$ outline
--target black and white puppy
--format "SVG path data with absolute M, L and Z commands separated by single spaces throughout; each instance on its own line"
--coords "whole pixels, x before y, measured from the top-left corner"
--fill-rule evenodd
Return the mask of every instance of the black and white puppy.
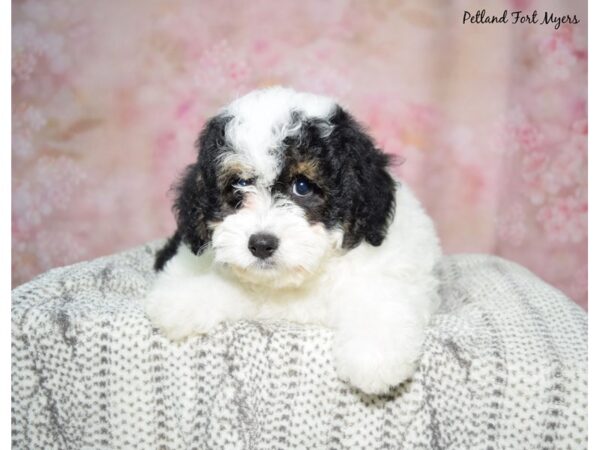
M 323 325 L 335 329 L 333 357 L 339 377 L 367 393 L 381 393 L 412 376 L 420 356 L 426 326 L 437 305 L 437 280 L 432 270 L 441 253 L 434 226 L 410 190 L 396 182 L 388 172 L 388 157 L 375 147 L 372 140 L 346 111 L 328 98 L 276 87 L 252 92 L 234 101 L 208 122 L 199 139 L 198 160 L 187 168 L 178 186 L 174 208 L 178 230 L 157 254 L 155 268 L 159 272 L 154 286 L 145 301 L 145 308 L 153 323 L 172 340 L 209 332 L 221 322 L 243 319 L 279 319 Z

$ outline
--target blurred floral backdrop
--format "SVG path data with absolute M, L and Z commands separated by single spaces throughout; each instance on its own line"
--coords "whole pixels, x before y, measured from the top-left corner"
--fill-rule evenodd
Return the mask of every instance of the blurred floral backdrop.
M 587 307 L 587 9 L 586 1 L 396 1 L 156 0 L 132 1 L 30 0 L 13 2 L 12 90 L 13 94 L 12 189 L 12 253 L 13 285 L 19 284 L 50 268 L 121 250 L 169 234 L 174 227 L 168 190 L 180 169 L 194 158 L 193 143 L 204 121 L 227 102 L 253 88 L 281 84 L 336 97 L 362 120 L 385 151 L 403 156 L 404 162 L 396 170 L 416 191 L 436 221 L 446 252 L 491 252 L 519 262 Z M 532 24 L 462 24 L 463 13 L 485 8 L 489 15 L 506 9 L 576 15 L 581 22 L 559 26 Z

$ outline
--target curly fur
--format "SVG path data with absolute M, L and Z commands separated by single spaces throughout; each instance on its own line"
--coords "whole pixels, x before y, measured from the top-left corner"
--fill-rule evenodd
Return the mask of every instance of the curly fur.
M 159 273 L 153 289 L 145 300 L 146 311 L 157 327 L 173 340 L 208 332 L 220 322 L 244 319 L 280 319 L 319 324 L 336 329 L 333 356 L 339 376 L 368 393 L 380 393 L 410 377 L 417 366 L 427 323 L 437 304 L 437 280 L 432 271 L 441 254 L 433 224 L 407 186 L 394 181 L 388 171 L 389 159 L 351 116 L 331 99 L 282 88 L 272 88 L 253 92 L 233 102 L 207 123 L 199 139 L 197 161 L 186 169 L 178 185 L 174 208 L 178 230 L 157 255 L 155 266 Z M 266 260 L 256 257 L 249 249 L 248 238 L 255 233 L 271 233 L 280 245 Z M 306 180 L 311 187 L 310 194 L 301 196 L 293 189 L 299 179 Z

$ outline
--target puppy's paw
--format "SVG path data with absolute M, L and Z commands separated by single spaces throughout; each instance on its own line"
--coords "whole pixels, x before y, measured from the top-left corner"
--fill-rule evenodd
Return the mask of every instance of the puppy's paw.
M 225 319 L 217 308 L 212 308 L 199 298 L 193 298 L 196 296 L 181 296 L 174 292 L 170 294 L 158 291 L 150 293 L 144 301 L 144 308 L 153 325 L 159 329 L 163 335 L 174 341 L 180 341 L 192 335 L 204 334 L 209 332 Z
M 334 350 L 334 361 L 339 378 L 348 382 L 367 394 L 383 394 L 387 392 L 393 387 L 412 377 L 416 370 L 421 349 L 421 341 L 408 344 L 404 343 L 402 347 L 391 342 L 372 338 L 356 337 L 346 338 L 338 337 Z

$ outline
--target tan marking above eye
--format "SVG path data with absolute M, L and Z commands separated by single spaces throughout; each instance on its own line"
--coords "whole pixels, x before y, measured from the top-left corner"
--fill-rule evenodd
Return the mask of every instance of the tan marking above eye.
M 218 176 L 219 183 L 223 185 L 230 182 L 231 180 L 240 179 L 250 179 L 255 177 L 254 170 L 243 157 L 235 153 L 227 153 L 221 156 L 218 161 L 219 165 Z
M 319 178 L 319 168 L 317 160 L 308 160 L 306 161 L 302 161 L 295 164 L 292 169 L 292 174 L 295 176 L 300 175 L 304 176 L 310 180 L 315 180 Z
M 240 164 L 236 164 L 232 165 L 229 165 L 221 170 L 218 175 L 219 183 L 223 184 L 231 182 L 232 180 L 241 179 L 253 179 L 254 177 L 253 173 L 247 166 Z

